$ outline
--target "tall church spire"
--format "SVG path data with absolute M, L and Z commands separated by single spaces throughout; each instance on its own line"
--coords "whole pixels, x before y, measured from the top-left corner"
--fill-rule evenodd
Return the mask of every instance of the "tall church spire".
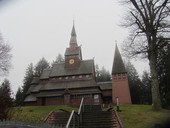
M 76 33 L 74 25 L 74 21 L 73 20 L 73 25 L 71 35 L 70 44 L 70 48 L 74 48 L 78 46 L 77 44 Z
M 113 64 L 112 70 L 112 74 L 121 73 L 126 73 L 125 67 L 121 56 L 119 50 L 117 46 L 117 43 L 116 45 L 115 52 Z

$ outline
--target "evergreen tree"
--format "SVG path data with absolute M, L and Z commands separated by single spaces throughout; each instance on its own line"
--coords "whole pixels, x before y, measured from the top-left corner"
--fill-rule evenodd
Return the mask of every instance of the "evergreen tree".
M 22 89 L 19 87 L 16 94 L 15 98 L 15 102 L 16 106 L 21 106 L 22 104 L 22 99 L 23 101 L 22 97 L 23 97 Z
M 40 61 L 36 64 L 35 68 L 35 72 L 37 76 L 38 74 L 40 76 L 42 74 L 43 70 L 49 68 L 50 67 L 48 62 L 43 56 L 43 58 L 39 60 Z
M 55 61 L 51 62 L 53 63 L 51 64 L 58 63 L 56 64 L 61 63 L 65 61 L 63 56 L 61 54 L 57 54 L 59 55 L 57 56 Z
M 149 74 L 149 72 L 145 71 L 143 71 L 142 78 L 142 88 L 141 92 L 142 90 L 143 103 L 147 104 L 151 104 L 152 102 L 151 87 L 151 78 Z
M 128 76 L 129 86 L 130 90 L 131 98 L 133 104 L 137 104 L 142 103 L 142 99 L 141 95 L 144 95 L 142 94 L 141 93 L 141 81 L 140 81 L 138 73 L 135 68 L 133 64 L 129 61 L 127 61 L 126 63 L 125 61 L 125 66 Z
M 26 94 L 28 90 L 30 87 L 30 85 L 33 79 L 34 69 L 32 62 L 31 64 L 29 64 L 26 70 L 25 75 L 23 82 L 22 91 L 23 89 L 22 98 L 22 102 L 23 102 L 26 96 Z
M 13 99 L 11 98 L 11 94 L 10 83 L 6 78 L 0 87 L 0 119 L 1 121 L 9 119 L 9 114 L 10 110 L 13 105 Z
M 170 44 L 167 42 L 163 42 L 167 45 L 165 45 L 161 48 L 158 51 L 157 67 L 158 73 L 158 78 L 160 89 L 161 101 L 164 108 L 169 108 L 170 110 L 170 85 L 169 87 L 170 83 Z
M 111 81 L 111 76 L 108 70 L 105 69 L 103 65 L 102 69 L 99 69 L 99 67 L 100 66 L 96 65 L 96 81 L 98 82 Z

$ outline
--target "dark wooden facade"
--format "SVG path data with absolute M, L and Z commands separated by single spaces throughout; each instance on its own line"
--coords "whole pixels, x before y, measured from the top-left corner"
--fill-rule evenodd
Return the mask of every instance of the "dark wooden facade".
M 65 55 L 65 61 L 61 63 L 59 63 L 53 64 L 52 68 L 48 69 L 45 69 L 41 75 L 42 76 L 35 76 L 27 93 L 27 96 L 24 101 L 25 105 L 51 105 L 62 104 L 69 105 L 78 106 L 82 97 L 85 97 L 85 104 L 110 104 L 115 102 L 113 97 L 121 95 L 120 96 L 121 99 L 123 94 L 116 93 L 115 86 L 115 82 L 113 77 L 113 80 L 113 81 L 97 83 L 95 79 L 95 71 L 94 60 L 83 60 L 82 58 L 81 47 L 77 45 L 76 34 L 75 29 L 73 24 L 73 26 L 71 36 L 70 43 L 68 48 L 66 48 Z M 126 81 L 125 87 L 127 91 L 125 92 L 128 92 L 128 81 Z M 130 103 L 131 103 L 131 99 L 128 99 L 129 101 L 124 103 Z M 119 87 L 124 88 L 124 84 Z M 124 100 L 120 100 L 122 101 L 123 104 Z M 126 97 L 126 95 L 122 97 Z M 114 77 L 115 75 L 112 76 Z M 122 89 L 117 89 L 120 90 Z M 126 93 L 129 94 L 131 93 Z

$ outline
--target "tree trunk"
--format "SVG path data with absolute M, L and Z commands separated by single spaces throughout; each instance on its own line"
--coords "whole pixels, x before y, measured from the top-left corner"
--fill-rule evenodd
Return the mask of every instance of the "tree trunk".
M 159 89 L 158 74 L 156 68 L 156 56 L 154 52 L 155 52 L 153 47 L 151 46 L 150 52 L 149 55 L 149 63 L 150 67 L 151 79 L 151 84 L 152 90 L 151 88 L 152 96 L 152 104 L 153 110 L 160 110 L 161 108 L 161 103 Z

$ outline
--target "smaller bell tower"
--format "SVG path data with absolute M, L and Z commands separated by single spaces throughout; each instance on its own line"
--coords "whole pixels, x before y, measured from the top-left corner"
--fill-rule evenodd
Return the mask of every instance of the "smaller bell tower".
M 115 103 L 116 103 L 116 98 L 119 98 L 119 103 L 122 104 L 131 104 L 131 99 L 129 87 L 127 73 L 125 69 L 125 67 L 121 56 L 119 50 L 117 46 L 117 43 L 116 45 L 114 59 L 113 63 L 112 72 L 112 102 Z
M 79 67 L 82 60 L 82 57 L 81 46 L 78 46 L 76 37 L 76 33 L 74 25 L 74 22 L 73 25 L 73 29 L 72 27 L 71 37 L 69 45 L 69 48 L 66 48 L 65 55 L 65 68 L 77 68 Z

